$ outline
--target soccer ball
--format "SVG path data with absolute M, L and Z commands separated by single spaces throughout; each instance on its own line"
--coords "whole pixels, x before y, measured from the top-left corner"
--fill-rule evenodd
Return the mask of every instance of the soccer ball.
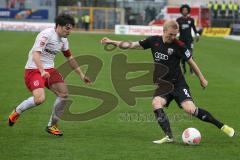
M 182 139 L 185 144 L 194 145 L 196 145 L 200 143 L 201 139 L 201 135 L 199 131 L 197 129 L 193 128 L 187 128 L 187 130 L 186 128 L 182 134 Z

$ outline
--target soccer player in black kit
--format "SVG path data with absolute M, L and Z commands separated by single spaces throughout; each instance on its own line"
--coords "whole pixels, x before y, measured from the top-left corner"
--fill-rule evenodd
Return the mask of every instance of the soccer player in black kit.
M 165 133 L 165 137 L 159 140 L 153 141 L 153 143 L 160 144 L 174 141 L 169 121 L 163 109 L 164 107 L 169 105 L 172 100 L 175 100 L 180 107 L 186 112 L 198 118 L 203 121 L 211 123 L 220 129 L 229 136 L 232 137 L 234 134 L 234 129 L 226 125 L 219 121 L 215 118 L 207 111 L 203 109 L 196 106 L 195 105 L 188 86 L 182 73 L 180 66 L 180 60 L 183 59 L 188 62 L 199 79 L 202 87 L 205 88 L 209 82 L 205 78 L 201 72 L 199 68 L 192 58 L 191 53 L 182 42 L 176 39 L 179 29 L 178 22 L 171 20 L 164 23 L 163 28 L 163 36 L 152 36 L 140 41 L 135 42 L 131 42 L 131 45 L 118 41 L 112 40 L 106 37 L 101 40 L 101 44 L 112 44 L 122 48 L 132 48 L 151 49 L 152 53 L 153 59 L 155 63 L 154 79 L 156 80 L 154 83 L 158 84 L 157 78 L 158 79 L 161 77 L 157 77 L 158 70 L 160 70 L 159 66 L 164 65 L 169 69 L 167 74 L 160 78 L 169 82 L 174 86 L 173 90 L 163 95 L 162 91 L 164 87 L 159 86 L 155 91 L 152 102 L 153 110 L 155 114 L 157 120 L 160 126 Z M 162 64 L 158 65 L 155 64 Z
M 179 40 L 180 40 L 185 43 L 185 45 L 192 54 L 193 52 L 193 39 L 191 31 L 193 28 L 194 34 L 195 32 L 196 41 L 200 40 L 199 39 L 199 34 L 196 29 L 193 18 L 189 16 L 190 11 L 191 13 L 191 8 L 186 4 L 185 4 L 180 7 L 180 12 L 182 15 L 181 17 L 177 18 L 176 22 L 177 21 L 179 25 Z M 183 58 L 181 61 L 182 67 L 184 74 L 186 73 L 186 68 L 185 61 Z M 190 73 L 193 74 L 193 71 L 191 67 L 190 68 Z

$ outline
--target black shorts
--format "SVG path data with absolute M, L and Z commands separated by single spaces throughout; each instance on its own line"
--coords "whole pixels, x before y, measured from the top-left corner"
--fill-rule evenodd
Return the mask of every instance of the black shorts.
M 167 103 L 166 104 L 165 106 L 168 107 L 172 100 L 175 100 L 179 107 L 181 107 L 181 103 L 187 100 L 193 101 L 193 99 L 191 95 L 189 87 L 186 82 L 185 79 L 181 79 L 181 80 L 174 84 L 174 88 L 171 92 L 164 95 L 158 94 L 161 93 L 162 93 L 161 88 L 162 87 L 160 87 L 155 90 L 154 97 L 159 96 L 165 99 Z

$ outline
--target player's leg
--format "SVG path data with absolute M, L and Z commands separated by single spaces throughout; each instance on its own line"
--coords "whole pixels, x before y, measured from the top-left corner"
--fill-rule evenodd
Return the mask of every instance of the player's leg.
M 65 105 L 66 106 L 68 98 L 68 90 L 66 85 L 64 84 L 66 83 L 56 83 L 52 85 L 50 89 L 52 91 L 56 94 L 57 97 L 53 106 L 52 114 L 48 124 L 48 126 L 51 126 L 56 125 L 60 118 L 63 114 L 64 110 Z
M 163 109 L 167 102 L 167 100 L 159 96 L 157 96 L 153 98 L 152 103 L 153 108 L 155 116 L 159 125 L 162 129 L 164 132 L 166 136 L 162 139 L 154 141 L 153 142 L 153 143 L 160 144 L 169 142 L 173 142 L 173 137 L 170 125 L 169 120 Z
M 231 137 L 234 135 L 234 129 L 226 125 L 219 121 L 214 117 L 207 111 L 201 108 L 196 107 L 194 103 L 188 86 L 185 81 L 181 81 L 179 87 L 176 87 L 175 90 L 175 99 L 179 106 L 181 106 L 184 110 L 186 112 L 198 118 L 203 121 L 210 123 L 211 123 L 220 129 L 225 133 Z
M 181 105 L 185 112 L 189 113 L 190 114 L 195 116 L 201 120 L 206 122 L 211 123 L 218 127 L 218 128 L 222 128 L 223 127 L 223 123 L 222 123 L 216 119 L 207 111 L 203 109 L 199 108 L 197 108 L 193 102 L 194 101 L 188 100 L 187 100 L 183 102 L 182 101 Z
M 47 128 L 46 126 L 46 131 L 51 134 L 61 136 L 63 135 L 61 131 L 58 128 L 57 124 L 64 111 L 64 107 L 65 107 L 67 103 L 68 93 L 67 87 L 64 82 L 62 75 L 55 69 L 53 68 L 54 69 L 49 69 L 48 72 L 50 73 L 50 77 L 47 82 L 46 86 L 54 93 L 55 93 L 57 97 L 53 106 L 52 112 Z
M 27 110 L 43 103 L 45 99 L 44 85 L 45 81 L 41 76 L 39 71 L 37 70 L 26 70 L 25 73 L 25 83 L 27 87 L 32 93 L 33 96 L 21 102 L 14 110 L 10 115 L 8 121 L 9 119 L 9 126 L 13 126 L 16 122 L 20 115 L 22 113 Z
M 169 121 L 168 118 L 163 109 L 164 105 L 166 105 L 166 103 L 167 103 L 165 99 L 159 96 L 157 96 L 153 98 L 152 103 L 153 108 L 155 116 L 157 120 L 160 127 L 161 127 L 165 134 L 171 138 L 173 137 L 172 134 Z
M 231 137 L 234 135 L 234 130 L 230 127 L 224 124 L 218 120 L 207 111 L 201 108 L 196 107 L 193 101 L 187 100 L 183 102 L 182 101 L 181 105 L 185 112 L 189 113 L 189 114 L 193 115 L 199 119 L 206 122 L 210 123 L 214 125 L 220 129 L 225 133 Z
M 222 123 L 217 120 L 208 112 L 203 109 L 199 108 L 196 107 L 192 99 L 192 97 L 188 86 L 185 83 L 185 86 L 183 86 L 176 88 L 176 100 L 179 105 L 184 109 L 184 111 L 190 114 L 195 116 L 201 120 L 207 122 L 211 123 L 215 125 L 219 128 L 221 128 L 223 125 L 223 123 Z
M 68 91 L 67 86 L 62 82 L 58 82 L 60 83 L 55 83 L 51 85 L 50 90 L 55 93 L 57 97 L 53 106 L 51 117 L 50 117 L 47 128 L 46 127 L 47 132 L 51 133 L 52 134 L 61 136 L 63 135 L 61 131 L 61 130 L 58 129 L 58 125 L 57 124 L 64 112 L 64 109 L 67 104 L 68 100 Z
M 43 103 L 45 99 L 45 93 L 43 88 L 39 88 L 32 91 L 33 96 L 21 102 L 14 110 L 9 116 L 9 126 L 13 126 L 16 122 L 17 120 L 23 112 L 27 110 Z

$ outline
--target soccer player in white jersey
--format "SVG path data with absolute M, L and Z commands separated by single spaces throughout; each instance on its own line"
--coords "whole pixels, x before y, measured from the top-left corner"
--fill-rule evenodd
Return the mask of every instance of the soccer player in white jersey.
M 21 102 L 9 116 L 8 123 L 9 121 L 9 126 L 13 126 L 21 114 L 28 109 L 32 108 L 41 104 L 45 101 L 45 93 L 44 88 L 46 87 L 56 94 L 57 97 L 53 107 L 52 113 L 48 124 L 46 128 L 46 131 L 51 134 L 61 136 L 63 135 L 62 131 L 58 129 L 57 124 L 60 118 L 63 113 L 67 101 L 68 95 L 68 90 L 66 85 L 61 75 L 54 67 L 54 61 L 55 55 L 62 52 L 68 61 L 70 65 L 85 83 L 91 83 L 90 79 L 83 73 L 77 63 L 74 59 L 69 48 L 67 37 L 71 32 L 75 24 L 73 19 L 70 15 L 62 14 L 57 16 L 55 20 L 56 28 L 50 28 L 46 29 L 39 33 L 31 50 L 30 50 L 27 63 L 25 67 L 25 83 L 28 89 L 32 92 L 32 96 Z

